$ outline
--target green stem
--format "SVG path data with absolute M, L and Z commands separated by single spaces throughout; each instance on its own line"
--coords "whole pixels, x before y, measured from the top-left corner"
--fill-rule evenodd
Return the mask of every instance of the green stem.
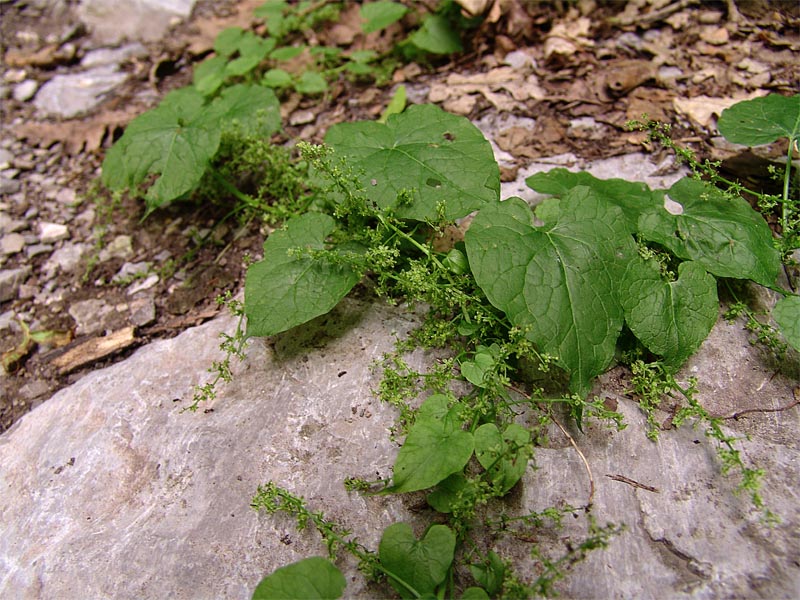
M 210 166 L 209 171 L 217 182 L 235 197 L 242 202 L 248 207 L 256 210 L 260 208 L 258 203 L 254 198 L 242 192 L 232 184 L 215 169 Z M 243 208 L 240 206 L 233 211 L 237 212 Z

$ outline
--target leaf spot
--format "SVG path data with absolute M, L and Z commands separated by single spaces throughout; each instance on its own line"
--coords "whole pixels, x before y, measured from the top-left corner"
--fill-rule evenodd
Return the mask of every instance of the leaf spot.
M 426 184 L 430 187 L 435 188 L 439 188 L 442 186 L 442 182 L 439 180 L 435 178 L 432 177 L 427 179 Z
M 665 193 L 664 202 L 664 207 L 666 211 L 673 215 L 679 215 L 683 214 L 683 205 L 673 200 L 667 195 Z

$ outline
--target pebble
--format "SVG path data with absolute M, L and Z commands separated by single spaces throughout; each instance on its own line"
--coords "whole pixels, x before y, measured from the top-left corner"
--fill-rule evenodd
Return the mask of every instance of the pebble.
M 151 264 L 145 261 L 134 263 L 128 262 L 124 263 L 117 273 L 112 279 L 112 282 L 117 283 L 146 272 L 150 269 Z
M 70 74 L 56 75 L 42 86 L 34 101 L 34 105 L 41 111 L 47 114 L 70 118 L 86 113 L 102 102 L 106 94 L 121 84 L 128 78 L 127 74 L 118 70 L 116 65 L 97 67 L 83 72 Z
M 25 384 L 19 389 L 19 393 L 22 398 L 29 401 L 49 393 L 51 389 L 49 385 L 46 381 L 40 379 L 36 379 Z
M 24 102 L 30 100 L 36 93 L 39 87 L 38 81 L 30 80 L 26 80 L 14 86 L 12 93 L 14 99 L 19 102 Z
M 0 239 L 0 255 L 5 255 L 3 256 L 12 255 L 18 253 L 25 247 L 26 243 L 24 236 L 18 233 L 11 233 L 2 236 Z
M 99 48 L 91 51 L 86 54 L 81 61 L 81 66 L 88 68 L 118 64 L 125 62 L 132 58 L 142 57 L 147 55 L 147 50 L 142 44 L 137 42 L 117 48 Z
M 14 156 L 12 152 L 5 148 L 0 148 L 0 170 L 8 169 L 11 165 Z
M 51 244 L 69 238 L 70 235 L 67 226 L 62 224 L 47 222 L 41 222 L 39 225 L 39 242 L 42 244 Z
M 299 110 L 292 113 L 289 120 L 291 125 L 302 125 L 310 123 L 314 121 L 316 117 L 313 111 L 309 110 Z
M 27 227 L 26 221 L 14 219 L 5 213 L 0 213 L 0 234 L 11 233 L 21 231 Z
M 703 29 L 700 34 L 700 39 L 711 45 L 718 46 L 727 44 L 729 40 L 729 33 L 727 29 L 723 27 L 718 27 L 714 28 Z
M 31 258 L 40 254 L 51 252 L 53 250 L 53 246 L 49 244 L 45 244 L 37 243 L 25 247 L 25 253 L 28 258 Z
M 72 244 L 66 244 L 60 248 L 54 251 L 43 267 L 47 279 L 51 278 L 60 270 L 63 272 L 72 272 L 78 267 L 83 257 L 89 250 L 89 245 L 82 243 L 76 243 Z
M 77 335 L 89 335 L 102 332 L 106 327 L 105 321 L 110 314 L 114 312 L 113 308 L 100 299 L 89 299 L 76 302 L 69 307 L 68 312 L 75 322 Z
M 20 181 L 8 178 L 4 176 L 0 176 L 0 195 L 13 194 L 17 192 L 21 189 L 21 185 Z
M 127 293 L 129 295 L 133 295 L 145 290 L 150 289 L 158 283 L 160 279 L 157 274 L 152 274 L 147 277 L 141 281 L 135 282 L 128 288 Z
M 124 259 L 129 257 L 133 252 L 132 243 L 132 239 L 130 235 L 118 235 L 103 248 L 100 250 L 98 258 L 102 263 L 112 258 L 120 258 Z
M 129 308 L 130 312 L 129 320 L 130 324 L 139 327 L 148 325 L 156 320 L 156 310 L 154 298 L 150 295 L 136 298 L 130 302 Z
M 29 266 L 25 266 L 19 268 L 4 270 L 0 271 L 0 302 L 3 302 L 14 299 L 17 295 L 22 284 L 29 274 L 31 270 Z

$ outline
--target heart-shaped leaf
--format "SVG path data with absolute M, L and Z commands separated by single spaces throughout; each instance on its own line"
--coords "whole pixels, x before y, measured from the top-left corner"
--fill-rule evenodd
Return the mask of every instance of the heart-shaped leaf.
M 515 198 L 482 209 L 467 232 L 465 241 L 470 264 L 476 280 L 492 304 L 504 312 L 514 325 L 528 329 L 527 335 L 542 351 L 557 357 L 557 364 L 571 373 L 570 386 L 573 392 L 583 395 L 589 392 L 591 379 L 603 371 L 613 358 L 616 342 L 623 323 L 623 310 L 617 298 L 616 287 L 636 249 L 620 209 L 603 200 L 586 187 L 572 188 L 559 202 L 555 220 L 540 227 L 534 226 L 533 214 L 525 201 Z
M 427 398 L 417 413 L 415 421 L 398 454 L 393 471 L 393 485 L 384 491 L 388 493 L 410 492 L 431 487 L 463 468 L 469 460 L 473 451 L 473 435 L 467 431 L 462 430 L 463 424 L 459 417 L 459 407 L 447 410 L 448 398 L 440 393 Z
M 475 443 L 475 455 L 480 464 L 487 470 L 494 485 L 500 494 L 505 494 L 516 484 L 525 472 L 528 462 L 532 455 L 530 445 L 530 431 L 512 422 L 501 434 L 497 426 L 491 423 L 486 423 L 478 428 L 474 433 Z
M 408 12 L 408 8 L 400 3 L 387 0 L 378 0 L 380 1 L 366 3 L 361 6 L 360 11 L 360 16 L 366 21 L 362 26 L 363 33 L 370 33 L 381 30 L 402 18 Z
M 395 523 L 384 530 L 379 546 L 379 555 L 382 565 L 390 574 L 389 580 L 392 585 L 403 598 L 415 598 L 433 593 L 438 585 L 444 581 L 453 559 L 456 541 L 454 533 L 445 525 L 432 525 L 421 540 L 417 540 L 413 533 L 411 526 L 406 523 Z
M 788 97 L 777 94 L 771 94 L 762 97 L 740 102 L 724 110 L 720 116 L 718 127 L 723 136 L 731 142 L 750 146 L 772 143 L 783 136 L 793 140 L 800 139 L 800 94 Z
M 684 262 L 678 266 L 678 278 L 675 282 L 664 280 L 655 261 L 645 262 L 640 259 L 632 262 L 621 283 L 620 296 L 628 325 L 637 338 L 651 351 L 662 356 L 668 364 L 678 366 L 698 349 L 718 318 L 718 299 L 715 279 L 697 262 Z
M 247 272 L 245 286 L 245 310 L 248 336 L 268 336 L 287 330 L 328 312 L 345 296 L 360 279 L 359 273 L 344 265 L 334 264 L 323 259 L 304 256 L 302 252 L 308 249 L 324 249 L 326 237 L 335 229 L 335 221 L 329 216 L 317 213 L 308 213 L 290 220 L 283 229 L 272 233 L 264 244 L 264 259 L 250 266 Z
M 498 201 L 500 194 L 499 170 L 489 143 L 480 131 L 466 118 L 450 114 L 434 105 L 415 105 L 400 113 L 389 116 L 385 124 L 374 122 L 344 123 L 332 126 L 324 140 L 351 164 L 357 172 L 362 171 L 361 182 L 371 199 L 384 209 L 392 208 L 399 217 L 423 221 L 437 219 L 439 203 L 444 204 L 444 217 L 450 221 L 462 217 L 484 205 Z M 411 192 L 411 203 L 398 202 L 401 192 Z
M 278 569 L 259 583 L 252 596 L 253 600 L 293 600 L 299 598 L 311 600 L 333 600 L 340 598 L 346 586 L 346 580 L 340 571 L 327 559 L 320 557 L 310 557 Z
M 770 286 L 775 283 L 780 267 L 780 256 L 772 242 L 772 234 L 764 218 L 758 213 L 741 197 L 729 197 L 712 185 L 685 177 L 670 188 L 668 195 L 676 205 L 670 210 L 664 206 L 647 211 L 639 220 L 639 230 L 646 239 L 663 245 L 680 258 L 699 262 L 709 273 L 718 276 L 752 280 L 764 286 Z

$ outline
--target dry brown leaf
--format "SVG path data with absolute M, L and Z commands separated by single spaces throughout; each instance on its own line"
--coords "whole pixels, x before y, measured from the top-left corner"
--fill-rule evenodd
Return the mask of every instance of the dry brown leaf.
M 608 91 L 613 95 L 617 97 L 628 93 L 640 85 L 654 78 L 657 72 L 657 67 L 649 61 L 641 60 L 619 60 L 606 65 L 605 76 L 605 85 Z
M 706 96 L 698 96 L 694 98 L 673 98 L 673 105 L 676 111 L 681 114 L 686 116 L 695 123 L 706 128 L 710 128 L 713 124 L 713 118 L 719 116 L 723 110 L 743 100 L 747 100 L 766 95 L 767 91 L 759 90 L 745 97 L 735 98 L 714 98 Z
M 106 137 L 113 134 L 114 129 L 125 126 L 136 115 L 127 111 L 107 111 L 86 119 L 55 122 L 24 122 L 12 128 L 17 137 L 35 145 L 46 148 L 58 142 L 62 143 L 66 153 L 70 155 L 76 155 L 83 151 L 92 152 L 101 148 Z

